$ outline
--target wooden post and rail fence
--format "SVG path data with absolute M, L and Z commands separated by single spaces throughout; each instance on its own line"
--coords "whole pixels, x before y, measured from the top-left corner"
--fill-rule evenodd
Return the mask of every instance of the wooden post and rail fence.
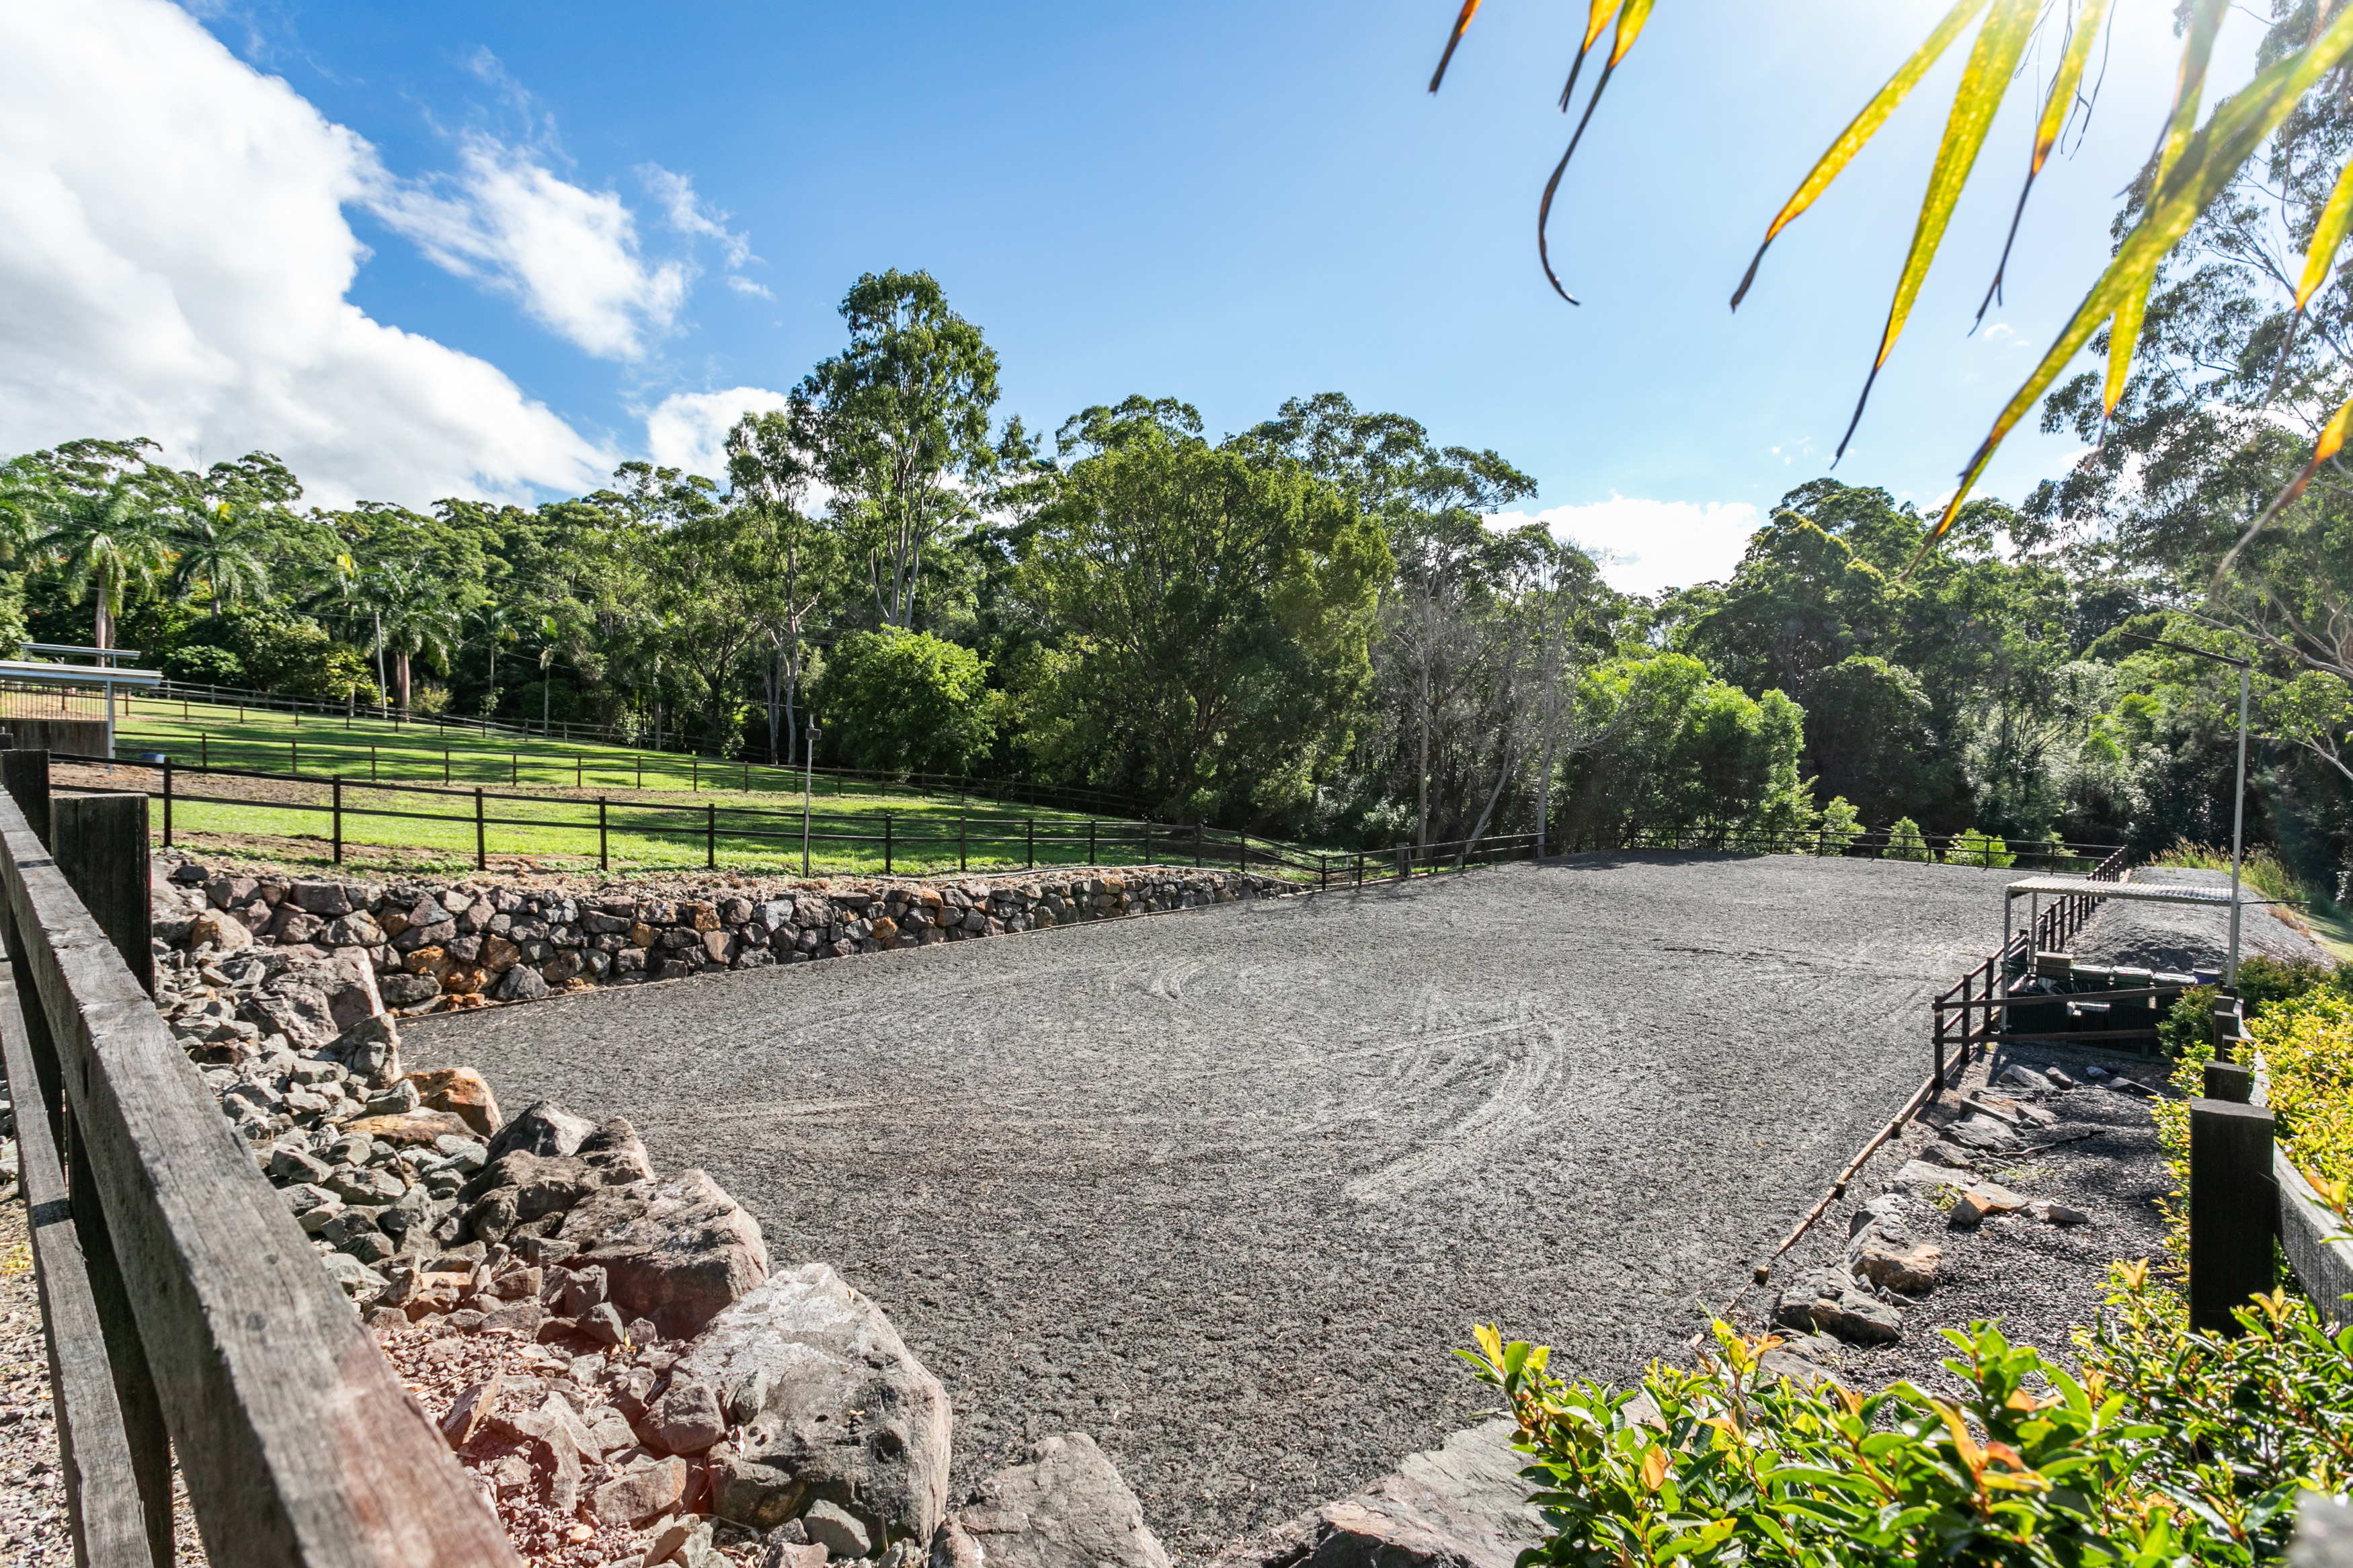
M 171 1460 L 176 1457 L 201 1538 L 214 1563 L 358 1568 L 520 1564 L 501 1526 L 429 1420 L 409 1396 L 153 1007 L 149 923 L 148 801 L 143 795 L 49 795 L 46 752 L 0 751 L 0 1051 L 13 1098 L 63 1468 L 66 1510 L 79 1562 L 104 1568 L 173 1563 Z

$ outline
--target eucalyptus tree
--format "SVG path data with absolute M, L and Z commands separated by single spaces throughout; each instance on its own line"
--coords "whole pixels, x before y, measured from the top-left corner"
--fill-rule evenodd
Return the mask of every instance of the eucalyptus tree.
M 892 271 L 861 276 L 839 307 L 851 333 L 846 351 L 819 363 L 790 396 L 791 442 L 831 490 L 833 513 L 866 558 L 868 586 L 879 625 L 912 626 L 925 560 L 944 531 L 976 515 L 976 492 L 995 476 L 1001 456 L 991 439 L 991 412 L 998 397 L 998 359 L 977 326 L 949 310 L 943 289 L 929 273 Z
M 763 670 L 770 760 L 792 763 L 799 755 L 796 702 L 802 681 L 804 648 L 811 616 L 827 602 L 839 582 L 842 562 L 839 535 L 809 516 L 802 504 L 812 472 L 810 458 L 795 441 L 792 419 L 781 413 L 746 414 L 731 431 L 727 442 L 731 479 L 744 531 L 738 558 L 757 586 L 753 611 L 770 647 Z
M 1197 411 L 1175 401 L 1132 397 L 1117 407 L 1092 407 L 1067 422 L 1058 441 L 1065 463 L 1022 532 L 1017 592 L 1051 639 L 1030 747 L 1050 771 L 1143 795 L 1181 820 L 1213 816 L 1295 825 L 1307 810 L 1318 781 L 1346 750 L 1354 717 L 1372 675 L 1366 651 L 1381 589 L 1394 568 L 1378 522 L 1286 452 L 1255 437 L 1207 441 Z
M 1512 548 L 1483 522 L 1485 516 L 1535 492 L 1535 481 L 1493 451 L 1436 445 L 1421 424 L 1398 414 L 1358 412 L 1344 395 L 1328 393 L 1289 402 L 1251 434 L 1337 487 L 1358 510 L 1377 521 L 1387 536 L 1395 573 L 1382 604 L 1378 700 L 1388 711 L 1390 733 L 1414 748 L 1409 767 L 1400 767 L 1412 797 L 1415 842 L 1427 845 L 1451 798 L 1455 817 L 1492 756 L 1498 769 L 1517 724 L 1471 711 L 1511 688 L 1525 637 L 1515 617 L 1494 616 L 1499 581 L 1511 570 Z M 1449 756 L 1449 733 L 1457 731 L 1467 740 Z

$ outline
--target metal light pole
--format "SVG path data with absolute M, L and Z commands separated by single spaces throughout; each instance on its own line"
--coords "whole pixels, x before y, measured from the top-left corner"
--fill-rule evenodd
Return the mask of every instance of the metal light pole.
M 810 846 L 811 787 L 813 780 L 813 754 L 820 734 L 819 727 L 812 720 L 807 730 L 807 746 L 805 753 L 803 875 L 806 879 L 810 874 Z
M 2121 636 L 2232 666 L 2239 670 L 2240 696 L 2229 932 L 2229 943 L 2224 985 L 2235 991 L 2241 943 L 2242 914 L 2240 900 L 2242 867 L 2242 844 L 2252 661 L 2162 639 L 2126 632 Z
M 2240 950 L 2242 911 L 2240 903 L 2244 796 L 2247 762 L 2248 722 L 2251 678 L 2249 661 L 2238 659 L 2240 683 L 2239 735 L 2234 816 L 2229 950 L 2225 984 L 2235 989 Z

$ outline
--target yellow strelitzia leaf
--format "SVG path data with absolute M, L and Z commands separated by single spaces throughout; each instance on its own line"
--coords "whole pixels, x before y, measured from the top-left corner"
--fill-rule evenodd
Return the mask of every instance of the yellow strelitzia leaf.
M 1994 278 L 1978 312 L 1977 321 L 1980 323 L 1988 309 L 2000 297 L 2007 265 L 2031 189 L 2040 172 L 2063 132 L 2079 94 L 2094 37 L 2108 10 L 2108 0 L 2086 0 L 2068 37 L 2038 126 L 2026 176 Z
M 2309 300 L 2327 278 L 2347 229 L 2348 215 L 2353 215 L 2353 159 L 2348 159 L 2325 205 L 2307 252 L 2306 265 L 2295 299 L 2295 310 L 2301 314 Z
M 2186 143 L 2180 156 L 2151 195 L 2141 219 L 2037 366 L 1999 416 L 1961 474 L 1954 495 L 1924 544 L 1922 553 L 1947 531 L 2003 439 L 2042 396 L 2102 323 L 2116 311 L 2129 293 L 2153 279 L 2158 265 L 2312 85 L 2353 50 L 2353 5 L 2348 5 L 2325 23 L 2310 47 L 2273 63 L 2226 101 Z M 2341 410 L 2332 430 L 2348 419 Z
M 2220 582 L 2243 550 L 2280 511 L 2301 497 L 2322 466 L 2340 452 L 2353 428 L 2353 398 L 2348 398 L 2323 430 L 2310 461 L 2255 521 L 2218 565 L 2215 581 Z
M 2042 0 L 1995 0 L 1980 27 L 1956 96 L 1873 365 L 1832 463 L 1843 453 L 1860 422 L 1873 383 L 1902 331 L 2036 22 Z
M 1427 89 L 1433 94 L 1439 90 L 1444 75 L 1454 53 L 1481 5 L 1482 0 L 1463 0 L 1437 68 Z
M 1620 0 L 1591 0 L 1588 25 L 1558 101 L 1559 108 L 1564 113 L 1568 109 L 1582 66 L 1596 41 L 1620 4 Z
M 1753 281 L 1767 248 L 1788 225 L 1805 213 L 1875 133 L 1971 19 L 1983 10 L 1989 0 L 1958 0 L 1929 36 L 1831 144 L 1776 216 L 1730 301 L 1736 310 Z
M 2163 184 L 2194 132 L 2205 79 L 2218 33 L 2231 0 L 2195 0 L 2177 79 L 2176 97 L 2157 158 L 2152 190 Z M 2108 364 L 2103 396 L 2103 419 L 2112 416 L 2126 385 L 2154 279 L 2153 275 L 2127 292 L 2119 305 L 2111 325 Z
M 1564 300 L 1575 305 L 1579 302 L 1565 289 L 1548 258 L 1548 220 L 1553 201 L 1570 162 L 1598 104 L 1617 68 L 1640 34 L 1654 4 L 1654 0 L 1624 0 L 1617 14 L 1617 31 L 1610 54 L 1570 142 L 1546 184 L 1540 200 L 1538 221 L 1539 260 L 1548 281 Z

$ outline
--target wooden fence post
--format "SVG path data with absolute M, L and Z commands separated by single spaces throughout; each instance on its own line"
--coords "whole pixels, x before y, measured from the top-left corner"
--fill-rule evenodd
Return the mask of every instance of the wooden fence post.
M 163 779 L 163 846 L 168 848 L 174 846 L 174 763 L 167 752 L 162 768 Z
M 48 755 L 45 750 L 10 750 L 0 753 L 0 788 L 5 788 L 46 849 L 51 829 Z M 52 1140 L 63 1156 L 66 1146 L 60 1068 L 45 1015 L 37 1004 L 25 1010 L 37 1078 L 37 1100 L 48 1111 Z M 5 933 L 20 995 L 30 999 L 37 996 L 22 942 L 15 929 L 12 913 Z M 23 1090 L 17 1088 L 15 1101 L 22 1107 Z
M 707 804 L 706 832 L 706 868 L 715 868 L 715 825 L 716 808 L 715 802 Z
M 2190 1152 L 2189 1318 L 2192 1330 L 2234 1336 L 2241 1331 L 2232 1310 L 2274 1287 L 2278 1196 L 2272 1174 L 2274 1121 L 2269 1110 L 2224 1100 L 2200 1099 L 2189 1103 Z
M 607 800 L 600 796 L 598 804 L 599 869 L 609 869 Z
M 174 1560 L 169 1440 L 153 1373 L 132 1308 L 109 1222 L 70 1116 L 67 1117 L 66 1164 L 72 1212 L 108 1352 L 154 1564 L 169 1568 Z M 50 804 L 50 851 L 61 873 L 146 994 L 153 995 L 146 795 L 142 793 L 55 797 Z
M 331 809 L 333 864 L 341 865 L 343 858 L 343 778 L 339 775 L 332 779 Z
M 82 1248 L 74 1228 L 60 1153 L 49 1118 L 28 1113 L 19 1090 L 16 1133 L 49 1369 L 67 1515 L 78 1563 L 135 1563 L 147 1555 L 146 1523 Z M 0 1052 L 12 1085 L 39 1079 L 28 1037 L 39 1004 L 21 1012 L 13 973 L 0 979 Z M 0 912 L 12 952 L 16 946 L 13 915 Z
M 885 869 L 886 877 L 892 874 L 893 857 L 893 823 L 892 815 L 887 810 L 884 814 L 884 827 Z
M 486 869 L 486 839 L 484 812 L 484 795 L 480 786 L 476 786 L 473 793 L 474 814 L 477 845 L 477 869 Z

